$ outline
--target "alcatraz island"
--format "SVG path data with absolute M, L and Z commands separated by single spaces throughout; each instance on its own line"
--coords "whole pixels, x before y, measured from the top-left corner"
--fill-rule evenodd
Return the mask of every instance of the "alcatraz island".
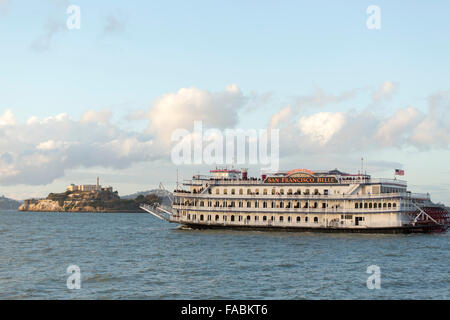
M 133 199 L 121 199 L 116 191 L 111 187 L 101 187 L 98 176 L 96 185 L 80 185 L 70 184 L 64 193 L 51 193 L 44 199 L 28 199 L 17 209 L 21 211 L 48 212 L 143 212 L 139 207 L 142 203 L 152 205 L 157 203 L 161 203 L 162 199 L 158 196 L 154 194 L 140 195 Z

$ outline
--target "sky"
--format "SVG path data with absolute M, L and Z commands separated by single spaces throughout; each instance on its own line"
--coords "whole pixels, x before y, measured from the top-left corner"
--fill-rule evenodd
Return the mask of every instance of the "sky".
M 112 185 L 122 195 L 155 188 L 162 182 L 169 190 L 175 187 L 177 179 L 188 179 L 195 173 L 208 173 L 211 165 L 175 165 L 171 158 L 171 134 L 180 127 L 192 132 L 194 121 L 202 121 L 204 128 L 227 129 L 278 129 L 280 140 L 280 170 L 299 168 L 322 170 L 338 168 L 350 172 L 358 172 L 364 157 L 364 170 L 375 177 L 393 178 L 394 168 L 403 169 L 412 192 L 430 192 L 433 200 L 450 204 L 450 149 L 450 26 L 448 1 L 250 1 L 176 1 L 0 0 L 0 195 L 18 199 L 46 196 L 50 192 L 63 192 L 68 184 L 93 184 L 99 175 L 101 184 Z M 79 28 L 68 29 L 67 23 L 74 13 L 66 11 L 72 4 L 80 9 Z M 379 7 L 379 28 L 369 29 L 367 22 L 374 14 L 366 9 L 372 5 Z M 251 176 L 260 174 L 258 165 L 248 165 Z

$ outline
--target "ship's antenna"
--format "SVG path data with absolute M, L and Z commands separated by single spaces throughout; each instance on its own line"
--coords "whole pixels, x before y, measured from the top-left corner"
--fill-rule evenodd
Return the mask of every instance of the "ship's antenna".
M 179 190 L 179 185 L 178 180 L 179 182 L 178 177 L 178 169 L 177 167 L 176 174 L 176 190 Z
M 364 161 L 363 157 L 361 157 L 361 174 L 365 173 L 364 172 L 364 168 L 363 170 L 364 166 L 363 161 Z

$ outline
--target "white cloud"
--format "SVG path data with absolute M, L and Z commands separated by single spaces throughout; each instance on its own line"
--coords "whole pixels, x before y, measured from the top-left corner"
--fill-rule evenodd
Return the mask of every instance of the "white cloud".
M 429 112 L 425 116 L 421 118 L 421 122 L 414 128 L 414 132 L 410 138 L 410 142 L 420 148 L 425 148 L 427 149 L 437 145 L 444 148 L 448 148 L 450 145 L 450 91 L 436 93 L 428 98 L 429 105 Z
M 346 119 L 343 113 L 320 112 L 309 116 L 304 116 L 299 119 L 299 126 L 302 133 L 313 141 L 323 144 L 327 143 L 333 136 L 337 132 L 345 125 Z
M 288 122 L 292 116 L 292 111 L 290 107 L 286 107 L 282 109 L 277 113 L 272 116 L 269 123 L 269 129 L 277 128 L 282 124 Z
M 36 149 L 41 150 L 54 150 L 61 149 L 68 146 L 70 144 L 68 143 L 63 141 L 47 140 L 49 141 L 42 142 L 37 145 Z
M 110 122 L 111 112 L 107 110 L 97 111 L 89 111 L 82 115 L 80 120 L 75 120 L 65 113 L 43 119 L 31 116 L 25 123 L 17 122 L 11 110 L 4 111 L 0 116 L 0 185 L 26 184 L 31 185 L 51 183 L 55 179 L 65 176 L 66 170 L 98 167 L 120 169 L 128 168 L 136 163 L 170 159 L 171 137 L 173 130 L 183 128 L 192 131 L 194 120 L 202 120 L 204 129 L 213 128 L 222 129 L 235 127 L 239 120 L 239 115 L 248 100 L 236 85 L 230 85 L 222 91 L 212 92 L 195 88 L 186 88 L 164 95 L 154 103 L 147 114 L 149 125 L 146 131 L 138 132 L 121 128 Z M 353 152 L 360 153 L 369 150 L 381 150 L 385 148 L 398 148 L 414 146 L 418 149 L 435 148 L 448 148 L 450 144 L 450 92 L 442 92 L 430 97 L 427 112 L 421 111 L 413 107 L 400 109 L 388 116 L 382 116 L 370 110 L 341 112 L 321 112 L 298 116 L 293 114 L 294 108 L 284 107 L 270 118 L 269 128 L 280 128 L 281 157 L 305 155 L 310 159 L 316 154 L 343 155 L 347 156 Z
M 205 127 L 223 128 L 232 127 L 238 122 L 238 113 L 244 105 L 246 100 L 241 91 L 236 85 L 228 85 L 223 92 L 211 92 L 194 88 L 185 88 L 163 96 L 157 100 L 150 110 L 150 125 L 147 132 L 126 131 L 110 123 L 111 114 L 109 110 L 96 111 L 90 110 L 83 114 L 80 120 L 74 120 L 68 114 L 63 113 L 40 120 L 36 116 L 31 117 L 24 123 L 17 123 L 11 110 L 6 110 L 0 117 L 0 151 L 0 185 L 28 184 L 30 185 L 51 183 L 54 179 L 64 176 L 66 170 L 84 167 L 106 167 L 120 169 L 127 168 L 138 162 L 153 161 L 170 155 L 170 139 L 173 130 L 179 128 L 192 129 L 194 120 L 202 120 Z
M 398 110 L 394 115 L 381 123 L 379 129 L 377 130 L 375 138 L 380 144 L 389 146 L 396 145 L 403 143 L 404 135 L 410 135 L 415 126 L 418 124 L 421 113 L 417 109 L 412 107 L 407 108 Z
M 242 108 L 247 100 L 237 86 L 233 84 L 226 87 L 225 91 L 217 92 L 212 92 L 195 88 L 193 87 L 180 89 L 175 93 L 166 94 L 156 101 L 150 110 L 149 115 L 150 119 L 149 132 L 155 135 L 158 141 L 166 145 L 170 142 L 172 132 L 176 129 L 183 129 L 192 130 L 194 121 L 202 121 L 205 127 L 219 128 L 234 127 L 238 121 L 238 113 Z
M 80 121 L 82 123 L 108 123 L 112 115 L 110 110 L 105 109 L 105 110 L 98 111 L 90 110 L 84 113 Z
M 0 117 L 0 126 L 11 126 L 16 124 L 16 120 L 11 110 L 7 109 Z
M 82 116 L 83 121 L 72 120 L 67 114 L 60 114 L 54 117 L 49 117 L 41 121 L 35 117 L 30 118 L 25 124 L 14 122 L 12 113 L 8 112 L 2 119 L 7 119 L 8 126 L 0 126 L 0 150 L 5 151 L 0 153 L 0 184 L 4 185 L 25 184 L 47 184 L 60 177 L 64 176 L 65 170 L 83 167 L 92 167 L 99 166 L 119 169 L 126 168 L 137 162 L 154 160 L 158 157 L 152 151 L 153 141 L 144 134 L 125 131 L 107 122 L 103 122 L 107 117 L 98 117 L 97 113 L 88 112 Z
M 341 103 L 349 100 L 354 98 L 360 91 L 365 90 L 359 88 L 346 91 L 339 94 L 334 94 L 328 93 L 316 86 L 313 93 L 309 95 L 298 96 L 294 100 L 294 106 L 299 109 L 302 109 L 306 107 L 324 107 L 328 105 Z
M 398 88 L 398 84 L 394 82 L 390 81 L 385 81 L 385 82 L 381 84 L 379 88 L 372 94 L 372 99 L 374 103 L 379 103 L 383 101 L 386 101 L 391 99 Z
M 394 114 L 387 116 L 381 116 L 370 110 L 341 112 L 321 112 L 301 116 L 294 122 L 287 108 L 272 116 L 270 126 L 275 125 L 280 128 L 281 146 L 281 155 L 285 156 L 297 154 L 328 153 L 345 154 L 390 148 L 416 147 L 417 149 L 450 148 L 450 92 L 438 94 L 430 97 L 427 113 L 422 112 L 413 107 L 398 109 Z

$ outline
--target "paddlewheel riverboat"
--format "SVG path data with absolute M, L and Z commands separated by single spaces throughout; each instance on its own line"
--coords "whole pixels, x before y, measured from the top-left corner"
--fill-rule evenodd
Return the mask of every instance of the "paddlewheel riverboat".
M 196 175 L 190 180 L 184 181 L 185 189 L 174 190 L 172 208 L 142 205 L 143 209 L 159 218 L 191 228 L 199 229 L 206 228 L 219 228 L 267 230 L 342 232 L 377 232 L 381 233 L 444 232 L 449 228 L 450 216 L 445 207 L 432 202 L 429 195 L 408 192 L 406 181 L 397 179 L 375 179 L 364 173 L 350 174 L 336 170 L 315 172 L 305 169 L 299 169 L 273 174 L 264 174 L 257 178 L 248 177 L 248 170 L 222 169 L 214 169 L 209 176 Z

